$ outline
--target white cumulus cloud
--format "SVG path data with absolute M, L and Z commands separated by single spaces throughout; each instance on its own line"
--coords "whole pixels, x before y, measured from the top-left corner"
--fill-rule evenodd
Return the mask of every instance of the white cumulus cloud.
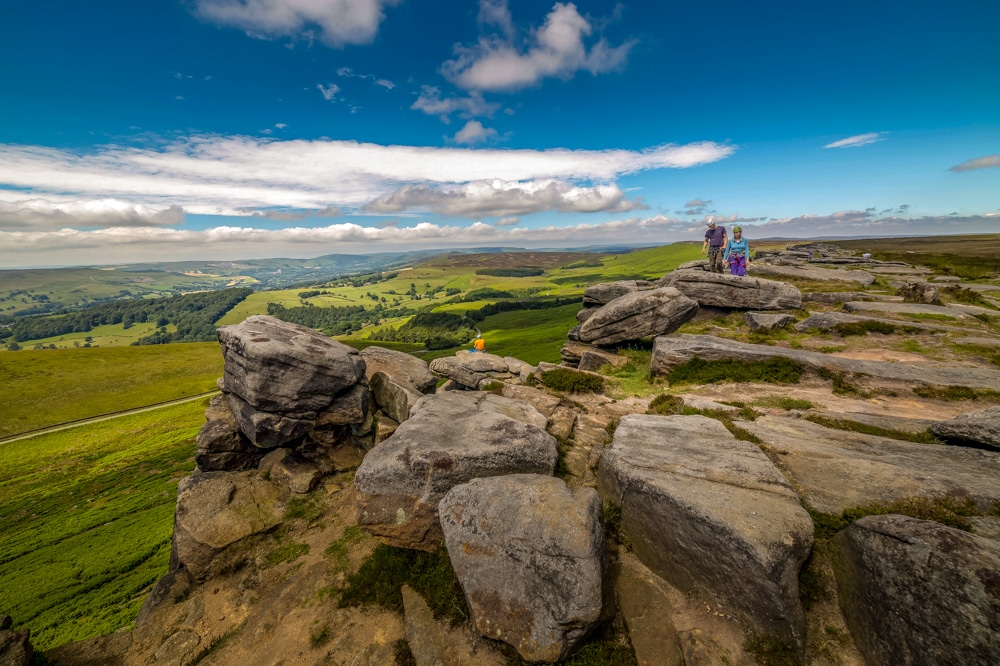
M 323 97 L 326 101 L 335 101 L 336 96 L 340 89 L 336 84 L 331 83 L 325 86 L 322 84 L 317 84 L 317 88 L 321 93 Z
M 416 101 L 411 105 L 411 109 L 421 111 L 429 115 L 439 115 L 442 121 L 447 123 L 451 114 L 458 112 L 460 117 L 467 118 L 486 116 L 491 117 L 501 105 L 494 103 L 487 103 L 479 92 L 473 92 L 467 97 L 443 97 L 440 88 L 434 86 L 424 85 Z
M 366 208 L 372 212 L 389 213 L 411 210 L 428 210 L 442 215 L 471 217 L 494 216 L 514 216 L 546 211 L 585 213 L 606 212 L 620 212 L 647 208 L 641 201 L 626 199 L 625 194 L 617 185 L 601 185 L 590 187 L 579 187 L 562 180 L 542 180 L 526 182 L 475 181 L 456 188 L 444 189 L 421 185 L 405 186 L 370 203 Z
M 497 136 L 497 131 L 492 128 L 486 128 L 477 120 L 469 120 L 463 128 L 456 133 L 453 139 L 456 143 L 465 144 L 473 144 L 480 143 Z
M 264 137 L 199 135 L 137 147 L 111 145 L 87 152 L 0 143 L 0 200 L 12 202 L 34 199 L 67 200 L 118 199 L 159 211 L 175 205 L 193 214 L 246 216 L 252 211 L 295 210 L 322 210 L 334 205 L 349 213 L 392 191 L 415 185 L 458 186 L 479 181 L 525 182 L 551 180 L 569 181 L 576 184 L 607 183 L 623 175 L 655 169 L 692 167 L 724 159 L 735 151 L 732 146 L 707 142 L 678 145 L 669 144 L 640 151 L 620 150 L 517 150 L 421 147 L 324 140 L 280 140 Z
M 385 15 L 383 8 L 397 4 L 400 0 L 194 0 L 194 12 L 201 19 L 223 26 L 232 27 L 245 31 L 249 36 L 262 39 L 289 38 L 311 40 L 315 36 L 326 45 L 337 48 L 350 44 L 366 44 L 373 40 Z
M 184 222 L 184 210 L 178 205 L 172 205 L 162 209 L 151 208 L 144 205 L 115 199 L 73 200 L 62 201 L 38 198 L 0 202 L 0 229 L 57 229 L 69 226 L 92 227 L 137 227 L 175 225 Z
M 532 31 L 526 48 L 513 41 L 510 35 L 481 37 L 476 45 L 469 47 L 456 47 L 456 59 L 446 62 L 441 70 L 455 84 L 468 90 L 489 91 L 511 91 L 534 85 L 548 77 L 570 78 L 578 71 L 588 71 L 594 75 L 615 70 L 624 66 L 630 51 L 636 43 L 633 39 L 614 47 L 602 38 L 588 48 L 584 38 L 590 37 L 594 30 L 590 21 L 580 14 L 573 3 L 556 3 L 541 27 Z M 506 3 L 485 1 L 480 4 L 480 22 L 498 24 L 506 31 L 513 30 Z

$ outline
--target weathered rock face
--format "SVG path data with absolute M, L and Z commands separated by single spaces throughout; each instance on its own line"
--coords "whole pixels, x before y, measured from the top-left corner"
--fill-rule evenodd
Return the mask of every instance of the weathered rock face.
M 312 429 L 319 415 L 330 411 L 341 394 L 349 394 L 359 384 L 366 385 L 365 364 L 358 352 L 309 328 L 287 323 L 268 316 L 252 316 L 239 325 L 219 327 L 218 334 L 225 362 L 222 388 L 242 432 L 254 444 L 262 448 L 274 448 L 302 437 Z
M 526 403 L 480 392 L 450 392 L 423 397 L 414 407 L 409 418 L 390 437 L 367 453 L 355 476 L 355 483 L 358 493 L 358 524 L 390 545 L 431 551 L 442 543 L 443 537 L 437 514 L 438 503 L 451 488 L 475 478 L 518 473 L 553 474 L 557 457 L 557 441 L 544 430 L 547 419 Z
M 225 359 L 224 390 L 238 395 L 256 409 L 284 413 L 320 411 L 331 403 L 333 396 L 355 385 L 366 375 L 364 361 L 356 350 L 333 340 L 314 330 L 259 314 L 249 318 L 239 325 L 219 327 L 218 335 Z
M 652 375 L 667 374 L 674 366 L 699 358 L 710 361 L 731 359 L 750 361 L 759 361 L 777 357 L 789 358 L 812 368 L 825 368 L 842 372 L 849 372 L 920 384 L 978 387 L 1000 390 L 1000 371 L 989 368 L 963 366 L 934 362 L 915 364 L 870 361 L 833 356 L 828 354 L 763 345 L 744 343 L 707 335 L 674 334 L 655 338 L 650 367 Z
M 472 617 L 480 634 L 513 645 L 525 660 L 555 662 L 567 656 L 572 649 L 602 617 L 605 562 L 601 501 L 593 488 L 569 489 L 561 479 L 533 474 L 516 475 L 476 479 L 453 488 L 439 504 L 440 521 L 454 570 L 468 601 Z
M 359 353 L 366 363 L 366 373 L 370 382 L 375 372 L 383 372 L 395 381 L 411 385 L 420 393 L 425 394 L 432 393 L 436 386 L 437 380 L 431 372 L 426 361 L 406 353 L 371 345 Z
M 824 427 L 802 419 L 762 415 L 755 421 L 740 425 L 772 448 L 780 458 L 783 466 L 811 506 L 819 512 L 839 514 L 845 509 L 917 496 L 930 497 L 938 496 L 972 497 L 988 505 L 1000 498 L 1000 453 L 961 447 L 934 446 Z
M 280 522 L 282 512 L 278 506 L 281 491 L 276 485 L 264 480 L 254 472 L 196 472 L 180 482 L 175 517 L 171 570 L 176 570 L 181 564 L 197 579 L 203 579 L 211 573 L 213 559 L 227 547 L 250 535 L 270 530 Z
M 864 517 L 834 537 L 834 563 L 842 609 L 856 643 L 869 664 L 1000 664 L 1000 543 L 933 522 L 896 515 Z
M 963 414 L 952 420 L 936 423 L 929 428 L 933 434 L 950 444 L 983 448 L 1000 452 L 1000 407 L 991 407 L 984 410 Z
M 583 302 L 585 307 L 603 306 L 624 295 L 652 287 L 651 283 L 644 281 L 624 280 L 611 283 L 603 283 L 587 287 L 584 292 Z
M 804 640 L 804 615 L 798 596 L 798 574 L 811 549 L 814 525 L 788 482 L 756 445 L 735 439 L 719 421 L 700 416 L 667 416 L 629 415 L 622 418 L 610 446 L 606 448 L 600 464 L 599 479 L 602 495 L 621 506 L 622 523 L 640 560 L 667 581 L 685 591 L 697 591 L 723 602 L 757 633 L 773 635 L 802 647 Z
M 370 386 L 376 401 L 387 415 L 399 424 L 408 418 L 411 407 L 423 396 L 413 385 L 396 381 L 385 372 L 377 371 L 370 377 Z
M 206 413 L 206 422 L 199 431 L 196 441 L 197 445 L 196 464 L 201 471 L 237 470 L 255 468 L 265 452 L 251 443 L 242 433 L 224 397 L 220 395 L 212 398 Z
M 702 306 L 755 310 L 781 310 L 802 308 L 802 294 L 797 288 L 787 283 L 756 278 L 712 273 L 704 271 L 676 271 L 665 276 L 660 282 L 665 286 L 673 287 Z
M 749 327 L 751 331 L 769 331 L 783 328 L 796 322 L 795 316 L 790 314 L 777 314 L 753 312 L 746 312 L 743 317 L 744 321 Z
M 698 304 L 671 287 L 628 293 L 608 303 L 585 321 L 580 327 L 579 334 L 580 340 L 596 345 L 611 345 L 645 337 L 670 333 L 694 316 L 698 308 Z
M 34 654 L 34 650 L 30 640 L 30 629 L 11 630 L 12 620 L 9 615 L 0 615 L 0 666 L 31 666 Z
M 904 302 L 928 304 L 936 305 L 940 303 L 940 295 L 938 287 L 926 282 L 907 282 L 896 290 L 896 294 L 902 297 Z
M 432 371 L 449 379 L 462 388 L 477 390 L 490 383 L 496 381 L 515 384 L 525 382 L 535 371 L 534 366 L 512 357 L 503 357 L 486 353 L 472 353 L 462 350 L 452 357 L 445 357 L 433 360 L 429 366 Z

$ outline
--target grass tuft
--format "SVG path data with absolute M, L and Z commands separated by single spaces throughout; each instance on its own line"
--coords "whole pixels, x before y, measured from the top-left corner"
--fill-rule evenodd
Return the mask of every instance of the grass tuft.
M 865 398 L 870 397 L 870 394 L 857 385 L 847 380 L 844 373 L 833 371 L 826 368 L 820 368 L 817 372 L 820 377 L 824 379 L 828 379 L 832 381 L 832 392 L 837 395 L 850 396 L 861 398 Z
M 817 415 L 806 415 L 806 420 L 828 428 L 836 429 L 912 442 L 928 444 L 944 444 L 928 430 L 917 433 L 882 428 L 860 422 L 842 419 L 833 419 Z
M 698 358 L 674 367 L 667 375 L 667 379 L 670 384 L 704 384 L 724 382 L 790 384 L 799 383 L 803 369 L 802 364 L 787 358 L 778 357 L 762 361 L 737 361 L 733 360 L 709 361 Z
M 745 646 L 746 651 L 752 655 L 757 662 L 763 666 L 797 666 L 799 662 L 794 649 L 791 644 L 770 636 L 752 635 L 747 638 Z
M 888 335 L 896 332 L 897 326 L 879 321 L 860 321 L 858 322 L 847 322 L 836 325 L 834 329 L 841 337 L 858 336 L 863 336 L 869 333 L 876 333 Z
M 304 497 L 297 497 L 293 498 L 287 503 L 284 516 L 286 520 L 300 520 L 307 524 L 311 524 L 321 516 L 323 512 L 323 507 L 320 498 L 315 494 L 310 494 Z
M 407 584 L 424 597 L 436 618 L 447 618 L 454 626 L 468 619 L 469 615 L 465 599 L 458 585 L 446 549 L 442 547 L 432 553 L 392 547 L 381 543 L 356 572 L 349 577 L 339 602 L 340 607 L 376 605 L 401 614 L 403 610 L 401 586 Z
M 779 408 L 787 411 L 796 410 L 806 410 L 814 408 L 816 405 L 809 400 L 794 398 L 786 396 L 767 396 L 765 397 L 756 399 L 751 403 L 756 406 Z
M 604 387 L 604 380 L 600 377 L 586 374 L 566 368 L 558 368 L 545 373 L 542 378 L 542 384 L 550 389 L 567 393 L 594 393 L 601 392 Z
M 925 398 L 951 401 L 972 400 L 1000 400 L 1000 392 L 990 389 L 976 388 L 961 386 L 938 386 L 924 385 L 912 388 L 914 394 Z

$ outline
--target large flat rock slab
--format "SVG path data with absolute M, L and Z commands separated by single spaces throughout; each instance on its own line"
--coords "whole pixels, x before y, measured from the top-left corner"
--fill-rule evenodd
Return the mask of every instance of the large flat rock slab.
M 702 306 L 754 310 L 785 310 L 802 308 L 802 294 L 797 288 L 788 283 L 745 276 L 744 277 L 693 270 L 685 270 L 669 273 L 660 281 L 663 286 L 673 287 Z
M 990 665 L 1000 663 L 1000 543 L 933 522 L 897 515 L 863 517 L 834 538 L 834 561 L 841 606 L 856 643 L 868 664 L 973 664 Z
M 438 516 L 438 503 L 453 487 L 477 478 L 519 473 L 553 474 L 558 454 L 556 439 L 543 430 L 548 420 L 527 403 L 486 393 L 455 391 L 423 397 L 414 407 L 408 420 L 401 424 L 392 435 L 369 451 L 355 474 L 359 525 L 386 543 L 399 547 L 433 550 L 444 542 Z
M 851 282 L 866 286 L 874 283 L 875 277 L 869 273 L 859 270 L 853 270 L 838 268 L 821 268 L 808 266 L 774 265 L 754 262 L 748 272 L 755 276 L 760 275 L 800 279 L 814 281 Z
M 581 341 L 595 345 L 611 345 L 672 332 L 695 316 L 699 304 L 670 286 L 654 289 L 629 292 L 609 302 L 594 313 L 581 324 L 578 335 Z
M 812 548 L 813 524 L 790 484 L 757 446 L 734 438 L 719 421 L 701 416 L 629 415 L 622 417 L 611 444 L 603 452 L 598 479 L 603 496 L 621 506 L 622 524 L 639 559 L 655 573 L 685 592 L 698 592 L 738 615 L 752 630 L 802 645 L 804 638 L 804 616 L 798 597 L 798 571 Z
M 939 315 L 957 319 L 964 319 L 971 318 L 971 313 L 954 307 L 912 303 L 899 303 L 879 301 L 850 301 L 843 304 L 844 310 L 848 312 L 880 312 L 902 314 L 924 314 Z
M 606 560 L 601 501 L 594 488 L 570 489 L 563 480 L 537 474 L 520 474 L 479 479 L 454 487 L 440 503 L 439 512 L 448 552 L 457 578 L 467 598 L 473 621 L 481 635 L 509 643 L 528 661 L 556 662 L 566 657 L 604 615 L 604 576 Z
M 955 326 L 941 325 L 918 322 L 913 322 L 875 317 L 849 314 L 842 312 L 825 312 L 811 313 L 809 317 L 795 324 L 794 329 L 801 332 L 809 330 L 828 330 L 833 329 L 842 324 L 865 322 L 877 322 L 901 328 L 910 328 L 933 331 L 944 331 L 960 333 L 968 333 L 970 329 Z
M 976 449 L 915 443 L 883 437 L 827 428 L 802 419 L 762 415 L 756 421 L 741 423 L 742 427 L 754 434 L 775 451 L 793 481 L 800 487 L 807 502 L 819 512 L 838 514 L 845 509 L 910 497 L 971 496 L 987 504 L 1000 498 L 1000 454 Z
M 705 335 L 674 334 L 655 338 L 650 370 L 653 375 L 664 375 L 677 365 L 699 358 L 710 361 L 727 360 L 761 361 L 777 357 L 789 358 L 815 369 L 823 368 L 840 372 L 847 372 L 912 383 L 946 386 L 960 386 L 1000 390 L 1000 371 L 988 368 L 933 362 L 914 364 L 895 363 L 844 358 L 822 353 L 746 343 Z
M 930 429 L 938 437 L 950 444 L 969 446 L 1000 452 L 1000 407 L 991 407 L 986 409 L 963 414 L 953 419 L 933 424 Z

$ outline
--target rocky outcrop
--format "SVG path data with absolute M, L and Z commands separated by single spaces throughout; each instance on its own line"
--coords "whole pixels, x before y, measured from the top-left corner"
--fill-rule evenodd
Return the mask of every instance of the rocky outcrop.
M 625 280 L 609 283 L 602 283 L 585 288 L 583 302 L 585 308 L 596 307 L 601 307 L 622 296 L 639 291 L 653 288 L 652 283 L 646 281 Z
M 698 304 L 686 297 L 677 290 L 668 287 L 628 293 L 613 300 L 602 307 L 580 326 L 579 335 L 580 340 L 595 345 L 614 345 L 624 342 L 672 332 L 695 315 Z
M 225 362 L 222 389 L 243 434 L 256 446 L 269 450 L 301 439 L 319 422 L 340 421 L 338 398 L 350 395 L 358 384 L 366 385 L 364 361 L 356 351 L 309 328 L 284 322 L 269 316 L 258 315 L 249 318 L 239 325 L 220 327 L 218 334 Z M 351 400 L 348 405 L 367 404 L 365 400 Z
M 514 358 L 509 359 L 487 353 L 460 351 L 454 356 L 435 359 L 430 363 L 430 370 L 451 380 L 463 388 L 477 390 L 492 382 L 516 383 L 525 381 L 535 371 L 531 365 Z
M 855 373 L 917 384 L 976 387 L 1000 390 L 1000 371 L 989 368 L 960 366 L 952 364 L 931 362 L 912 364 L 859 360 L 815 352 L 739 342 L 707 335 L 694 335 L 677 334 L 655 338 L 650 368 L 653 375 L 666 375 L 674 366 L 699 358 L 710 361 L 724 360 L 760 361 L 778 357 L 790 358 L 808 367 Z
M 984 410 L 963 414 L 953 419 L 936 423 L 930 427 L 932 433 L 947 443 L 963 446 L 971 446 L 1000 452 L 1000 407 L 991 407 Z
M 371 374 L 370 387 L 376 402 L 384 413 L 399 424 L 406 420 L 412 407 L 423 395 L 411 384 L 394 380 L 391 376 L 381 370 Z
M 985 508 L 1000 498 L 1000 454 L 976 449 L 937 446 L 842 430 L 835 430 L 801 419 L 772 416 L 762 416 L 741 425 L 771 448 L 780 459 L 782 465 L 810 505 L 819 512 L 839 514 L 846 509 L 917 496 L 926 497 L 970 497 L 980 500 Z
M 592 487 L 570 490 L 562 480 L 534 473 L 476 479 L 453 488 L 440 502 L 439 513 L 448 552 L 458 580 L 466 596 L 473 621 L 482 635 L 511 644 L 527 661 L 555 662 L 566 657 L 579 641 L 598 623 L 604 613 L 603 579 L 606 562 L 601 501 Z
M 219 472 L 196 473 L 180 481 L 175 518 L 171 569 L 175 570 L 182 565 L 197 579 L 204 579 L 213 571 L 213 561 L 223 550 L 250 535 L 268 531 L 280 523 L 283 511 L 279 506 L 280 489 L 254 472 L 231 473 Z
M 903 283 L 896 291 L 896 295 L 901 296 L 905 302 L 909 303 L 926 304 L 936 305 L 940 303 L 940 295 L 939 288 L 927 282 L 917 281 Z
M 621 506 L 621 522 L 639 559 L 657 574 L 683 591 L 700 593 L 721 602 L 757 633 L 775 636 L 803 648 L 805 631 L 804 614 L 798 598 L 798 573 L 812 546 L 813 524 L 789 483 L 755 444 L 735 439 L 719 421 L 700 416 L 665 416 L 631 415 L 623 417 L 600 462 L 599 481 L 603 496 Z
M 395 382 L 412 386 L 418 393 L 425 394 L 433 393 L 436 386 L 437 380 L 430 370 L 426 361 L 409 354 L 376 346 L 370 346 L 359 352 L 366 365 L 366 374 L 370 382 L 375 372 L 383 372 Z
M 442 543 L 443 537 L 437 515 L 438 502 L 451 488 L 476 478 L 518 473 L 553 474 L 557 457 L 556 440 L 543 429 L 548 421 L 528 404 L 494 395 L 476 392 L 450 392 L 425 397 L 416 404 L 409 418 L 390 437 L 367 453 L 355 476 L 357 492 L 358 524 L 388 544 L 431 551 Z
M 206 421 L 196 437 L 197 450 L 195 458 L 198 469 L 206 471 L 237 470 L 255 468 L 266 452 L 252 444 L 242 433 L 234 417 L 224 396 L 220 395 L 212 398 L 206 411 Z
M 785 310 L 802 308 L 802 293 L 789 283 L 749 277 L 744 277 L 700 271 L 676 271 L 665 276 L 660 282 L 663 286 L 673 287 L 702 306 L 752 310 Z
M 747 312 L 743 314 L 743 319 L 752 332 L 761 331 L 770 331 L 780 329 L 796 322 L 795 316 L 790 314 L 780 314 L 753 312 Z
M 29 666 L 33 663 L 34 650 L 30 640 L 30 629 L 26 628 L 18 630 L 11 629 L 13 619 L 8 615 L 0 615 L 0 666 Z
M 1000 543 L 933 522 L 896 515 L 863 517 L 834 538 L 835 568 L 841 606 L 856 643 L 869 664 L 1000 664 Z
M 605 365 L 617 367 L 628 363 L 628 358 L 611 351 L 605 350 L 595 346 L 573 341 L 567 341 L 560 350 L 563 365 L 572 368 L 595 372 Z
M 803 293 L 803 303 L 816 302 L 830 304 L 836 304 L 851 301 L 882 300 L 899 300 L 898 297 L 852 291 L 844 291 L 840 292 L 811 292 Z
M 323 476 L 323 471 L 315 464 L 301 458 L 289 449 L 279 448 L 267 454 L 261 462 L 258 469 L 262 475 L 266 475 L 269 481 L 287 489 L 292 493 L 299 494 L 305 494 L 315 489 Z

